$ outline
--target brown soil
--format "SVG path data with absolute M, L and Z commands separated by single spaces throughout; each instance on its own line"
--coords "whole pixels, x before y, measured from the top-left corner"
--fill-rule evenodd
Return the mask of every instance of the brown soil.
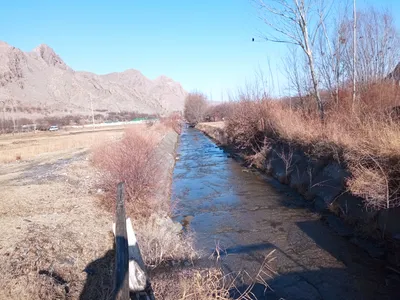
M 2 270 L 0 277 L 0 299 L 107 299 L 111 289 L 111 282 L 113 255 L 113 238 L 111 232 L 113 216 L 97 206 L 96 197 L 101 191 L 96 189 L 96 174 L 89 162 L 87 150 L 71 149 L 67 151 L 43 154 L 32 160 L 0 165 L 0 183 L 3 188 L 0 197 L 0 226 L 3 230 L 0 239 L 0 263 Z

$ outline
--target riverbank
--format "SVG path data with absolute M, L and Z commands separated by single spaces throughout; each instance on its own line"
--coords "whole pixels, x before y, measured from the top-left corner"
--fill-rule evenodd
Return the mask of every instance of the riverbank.
M 397 239 L 400 233 L 400 226 L 399 222 L 400 212 L 398 208 L 376 211 L 366 208 L 363 199 L 349 193 L 345 183 L 350 173 L 344 164 L 333 158 L 315 157 L 300 147 L 281 141 L 272 140 L 268 145 L 268 151 L 260 152 L 258 161 L 248 160 L 248 153 L 245 148 L 240 149 L 232 145 L 224 128 L 224 122 L 216 123 L 201 123 L 196 126 L 202 131 L 222 145 L 227 147 L 249 165 L 255 166 L 261 171 L 271 175 L 284 184 L 288 185 L 313 204 L 314 208 L 322 214 L 327 214 L 327 221 L 335 231 L 363 249 L 372 257 L 386 260 L 393 266 L 400 267 L 400 258 L 399 247 Z

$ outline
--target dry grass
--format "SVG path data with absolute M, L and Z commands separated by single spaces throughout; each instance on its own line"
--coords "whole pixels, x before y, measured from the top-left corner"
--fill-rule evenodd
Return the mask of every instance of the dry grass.
M 170 218 L 161 216 L 157 214 L 152 214 L 150 218 L 133 222 L 138 234 L 139 243 L 144 260 L 147 266 L 153 268 L 158 266 L 165 262 L 171 262 L 174 264 L 187 263 L 191 263 L 198 258 L 198 254 L 193 245 L 194 243 L 194 237 L 192 233 L 182 233 L 182 226 L 178 223 L 173 222 Z
M 182 291 L 182 295 L 177 299 L 186 300 L 228 300 L 232 299 L 241 300 L 249 300 L 256 299 L 256 297 L 253 293 L 253 287 L 257 284 L 263 285 L 265 289 L 269 288 L 266 279 L 275 277 L 274 276 L 278 274 L 270 267 L 270 263 L 275 259 L 273 250 L 266 256 L 255 277 L 251 277 L 245 272 L 241 272 L 234 274 L 225 274 L 219 267 L 197 271 L 192 274 L 181 281 Z
M 4 229 L 0 241 L 0 262 L 2 270 L 0 276 L 0 299 L 107 299 L 112 287 L 112 254 L 105 255 L 112 247 L 112 237 L 109 233 L 112 220 L 112 216 L 98 208 L 96 204 L 94 183 L 96 176 L 81 151 L 76 157 L 74 152 L 67 154 L 55 154 L 50 158 L 38 158 L 28 164 L 5 164 L 0 166 L 0 184 L 7 187 L 0 195 L 0 227 Z M 87 267 L 91 275 L 84 271 Z
M 361 196 L 365 199 L 367 205 L 377 209 L 392 207 L 399 205 L 400 175 L 400 128 L 396 112 L 391 109 L 400 103 L 400 88 L 393 85 L 382 84 L 364 88 L 357 106 L 352 107 L 348 98 L 343 98 L 340 106 L 327 102 L 326 119 L 322 124 L 315 111 L 305 110 L 298 106 L 290 106 L 279 101 L 267 100 L 254 101 L 244 100 L 231 104 L 231 113 L 226 122 L 226 130 L 231 142 L 246 150 L 251 157 L 255 159 L 256 164 L 260 164 L 259 160 L 263 158 L 270 142 L 277 141 L 282 141 L 304 149 L 313 156 L 322 157 L 333 157 L 349 166 L 353 176 L 349 180 L 348 187 L 353 194 Z
M 71 133 L 67 132 L 56 132 L 58 133 L 44 132 L 30 133 L 11 135 L 0 135 L 0 163 L 9 163 L 18 160 L 30 160 L 41 154 L 87 148 L 91 147 L 95 144 L 99 143 L 108 139 L 114 139 L 120 137 L 123 132 L 118 129 L 111 130 L 87 131 Z
M 257 299 L 255 292 L 258 296 L 270 288 L 266 282 L 269 278 L 273 278 L 278 275 L 269 265 L 274 259 L 274 251 L 271 251 L 265 258 L 258 271 L 253 277 L 244 271 L 226 274 L 222 271 L 222 267 L 218 261 L 214 261 L 212 267 L 206 268 L 180 268 L 173 272 L 152 273 L 152 285 L 154 289 L 156 299 L 173 300 L 251 300 Z M 259 299 L 265 299 L 264 295 Z

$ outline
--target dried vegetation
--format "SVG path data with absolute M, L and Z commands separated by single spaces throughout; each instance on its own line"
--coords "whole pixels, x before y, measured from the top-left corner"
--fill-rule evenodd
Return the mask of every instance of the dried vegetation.
M 225 127 L 231 142 L 247 151 L 251 163 L 260 166 L 270 148 L 270 143 L 283 142 L 294 148 L 299 147 L 305 150 L 312 156 L 328 158 L 332 158 L 347 166 L 352 175 L 348 180 L 348 188 L 353 194 L 363 197 L 367 206 L 377 209 L 399 206 L 400 170 L 400 128 L 397 117 L 393 110 L 394 105 L 400 102 L 400 87 L 391 83 L 383 83 L 365 87 L 358 104 L 355 109 L 351 108 L 351 99 L 343 96 L 340 107 L 330 101 L 326 101 L 326 121 L 321 122 L 315 110 L 304 110 L 301 105 L 267 99 L 256 100 L 252 99 L 243 99 L 238 102 L 231 102 L 231 113 L 227 120 Z

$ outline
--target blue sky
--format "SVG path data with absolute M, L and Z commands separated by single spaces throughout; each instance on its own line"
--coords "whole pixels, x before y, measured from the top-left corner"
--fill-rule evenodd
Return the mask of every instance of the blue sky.
M 258 20 L 256 11 L 249 0 L 155 0 L 105 1 L 101 0 L 27 1 L 9 1 L 1 0 L 0 21 L 0 39 L 25 51 L 29 51 L 41 43 L 49 44 L 74 70 L 83 70 L 101 74 L 125 70 L 131 68 L 140 70 L 143 74 L 152 79 L 162 74 L 166 75 L 180 82 L 187 91 L 196 89 L 212 95 L 215 100 L 219 100 L 221 93 L 236 89 L 254 76 L 255 69 L 259 68 L 274 76 L 275 89 L 282 88 L 285 84 L 285 79 L 279 70 L 285 50 L 284 45 L 262 42 L 251 43 L 251 37 L 257 37 L 257 32 L 267 30 L 266 26 Z M 400 16 L 400 0 L 358 0 L 358 7 L 364 7 L 372 4 L 391 9 L 395 18 Z M 270 62 L 271 73 L 269 72 L 268 61 Z

